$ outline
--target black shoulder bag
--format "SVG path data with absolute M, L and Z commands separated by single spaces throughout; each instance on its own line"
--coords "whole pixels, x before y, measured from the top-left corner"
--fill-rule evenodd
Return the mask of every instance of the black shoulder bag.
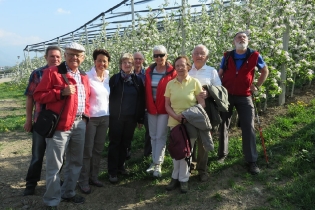
M 60 112 L 59 115 L 56 113 L 50 110 L 46 109 L 44 109 L 40 112 L 38 117 L 35 123 L 34 122 L 33 130 L 43 137 L 50 138 L 52 138 L 57 126 L 60 119 L 60 117 L 64 109 L 66 102 L 67 97 L 66 96 L 65 101 L 63 107 L 62 107 Z M 62 74 L 62 76 L 68 85 L 69 85 L 69 82 L 66 76 L 66 74 Z

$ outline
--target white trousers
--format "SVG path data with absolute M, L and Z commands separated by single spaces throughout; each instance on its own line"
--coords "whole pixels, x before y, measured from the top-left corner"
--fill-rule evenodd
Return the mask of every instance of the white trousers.
M 168 114 L 162 114 L 152 115 L 148 113 L 148 122 L 150 137 L 151 137 L 152 155 L 153 163 L 156 164 L 162 164 L 164 160 L 165 150 L 167 137 L 168 129 L 167 125 L 168 119 Z

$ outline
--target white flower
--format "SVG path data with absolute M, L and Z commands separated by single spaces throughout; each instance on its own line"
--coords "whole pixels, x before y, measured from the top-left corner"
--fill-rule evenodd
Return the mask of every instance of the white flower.
M 291 78 L 287 78 L 288 83 L 289 82 L 293 82 L 293 79 Z
M 265 98 L 266 100 L 266 94 L 262 94 L 261 93 L 260 98 Z
M 307 74 L 311 75 L 314 74 L 314 71 L 310 69 L 309 68 Z

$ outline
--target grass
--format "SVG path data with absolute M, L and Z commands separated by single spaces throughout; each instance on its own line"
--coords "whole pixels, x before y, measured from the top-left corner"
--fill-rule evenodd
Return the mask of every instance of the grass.
M 229 146 L 230 153 L 224 164 L 220 164 L 216 163 L 216 152 L 209 153 L 209 169 L 211 176 L 211 181 L 204 183 L 198 182 L 194 170 L 190 182 L 190 189 L 192 193 L 185 195 L 180 195 L 172 196 L 172 193 L 166 193 L 164 188 L 171 178 L 172 168 L 172 161 L 167 150 L 162 170 L 163 174 L 160 179 L 153 178 L 151 174 L 144 173 L 151 162 L 151 158 L 143 158 L 144 129 L 136 129 L 132 143 L 132 158 L 126 162 L 126 166 L 131 171 L 131 175 L 122 178 L 119 185 L 131 185 L 136 188 L 139 202 L 146 200 L 146 196 L 147 190 L 151 189 L 154 199 L 159 201 L 163 205 L 169 207 L 176 206 L 177 202 L 190 204 L 190 201 L 197 200 L 201 204 L 195 203 L 197 208 L 210 199 L 214 206 L 220 208 L 220 205 L 229 201 L 225 192 L 229 191 L 229 195 L 238 198 L 242 198 L 251 196 L 251 194 L 259 196 L 263 193 L 264 202 L 262 206 L 258 206 L 250 208 L 259 210 L 270 209 L 315 209 L 314 205 L 315 189 L 314 181 L 315 179 L 315 150 L 314 146 L 315 142 L 315 98 L 308 103 L 300 102 L 287 105 L 287 114 L 280 116 L 274 118 L 271 124 L 263 128 L 263 132 L 269 160 L 268 166 L 265 160 L 260 138 L 257 131 L 258 164 L 262 170 L 260 174 L 255 176 L 249 175 L 246 171 L 242 151 L 242 145 L 241 137 L 236 135 L 231 135 Z M 10 83 L 0 84 L 0 100 L 13 99 L 22 106 L 10 108 L 6 110 L 5 116 L 1 115 L 0 120 L 0 132 L 21 131 L 26 117 L 21 113 L 25 108 L 24 87 L 16 85 L 12 87 Z M 100 179 L 107 179 L 108 176 L 107 171 L 101 171 Z M 103 156 L 107 156 L 108 141 L 106 141 Z M 0 142 L 0 151 L 4 148 Z M 215 140 L 215 148 L 217 148 L 217 142 Z M 225 174 L 228 174 L 228 178 L 224 178 Z M 10 95 L 6 90 L 10 89 Z
M 258 207 L 254 209 L 314 209 L 315 186 L 314 188 L 315 172 L 314 168 L 315 152 L 314 148 L 315 138 L 315 98 L 308 104 L 298 102 L 287 106 L 287 115 L 275 117 L 274 122 L 263 130 L 267 152 L 269 159 L 269 165 L 266 164 L 260 139 L 257 132 L 257 146 L 259 154 L 259 164 L 263 172 L 261 174 L 254 176 L 247 174 L 238 174 L 237 172 L 231 176 L 221 188 L 231 189 L 235 194 L 240 196 L 245 193 L 250 189 L 254 189 L 253 193 L 261 192 L 256 186 L 262 186 L 269 202 L 263 207 Z M 132 181 L 149 181 L 149 186 L 162 184 L 166 185 L 170 180 L 172 169 L 172 161 L 167 151 L 163 167 L 163 174 L 164 180 L 160 180 L 153 179 L 151 175 L 144 172 L 150 163 L 150 158 L 144 159 L 140 156 L 133 158 L 127 162 L 128 167 L 132 172 L 134 176 L 124 178 L 121 183 L 126 184 Z M 230 152 L 225 164 L 220 165 L 215 162 L 216 154 L 211 152 L 209 155 L 211 173 L 220 176 L 220 173 L 234 166 L 244 166 L 244 161 L 242 156 L 241 137 L 237 136 L 231 138 L 229 148 Z M 143 147 L 143 142 L 144 130 L 136 130 L 132 145 L 133 151 L 139 151 L 142 155 Z M 208 185 L 200 183 L 196 185 L 194 189 L 200 191 L 205 191 L 209 189 Z M 214 200 L 221 202 L 225 199 L 218 191 L 211 196 Z M 156 193 L 156 198 L 167 196 L 159 189 Z M 103 178 L 107 176 L 105 171 Z M 217 142 L 215 142 L 217 148 Z
M 5 83 L 1 83 L 0 86 L 0 98 L 2 105 L 5 101 L 6 100 L 10 100 L 10 104 L 15 106 L 9 107 L 2 107 L 1 110 L 2 114 L 0 116 L 0 133 L 15 131 L 23 131 L 23 126 L 25 122 L 25 95 L 24 97 L 25 86 L 16 84 L 14 83 L 7 82 Z

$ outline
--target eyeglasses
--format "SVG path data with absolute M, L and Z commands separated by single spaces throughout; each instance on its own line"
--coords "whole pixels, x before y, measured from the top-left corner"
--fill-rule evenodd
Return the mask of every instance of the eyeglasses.
M 204 57 L 206 56 L 206 53 L 199 53 L 197 52 L 192 54 L 195 56 L 199 56 Z
M 140 61 L 144 59 L 140 58 L 134 58 L 134 60 L 140 60 Z
M 154 54 L 153 56 L 154 58 L 158 58 L 158 57 L 162 58 L 167 54 Z
M 69 57 L 74 58 L 76 56 L 78 58 L 80 58 L 84 56 L 84 54 L 78 54 L 70 53 L 66 53 Z

